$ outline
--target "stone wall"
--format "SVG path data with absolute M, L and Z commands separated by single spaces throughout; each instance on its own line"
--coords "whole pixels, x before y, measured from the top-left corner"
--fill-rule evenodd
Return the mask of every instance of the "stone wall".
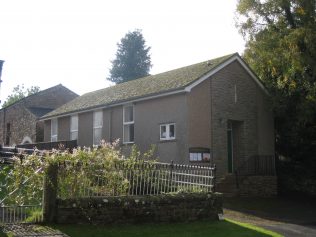
M 190 194 L 168 194 L 153 196 L 112 197 L 85 198 L 77 199 L 57 200 L 57 214 L 55 220 L 57 223 L 68 224 L 92 223 L 97 224 L 124 223 L 165 222 L 181 222 L 192 221 L 201 219 L 218 220 L 218 214 L 223 212 L 222 207 L 222 198 L 221 194 L 208 194 L 192 193 Z
M 233 121 L 233 169 L 239 166 L 251 156 L 260 155 L 274 155 L 274 134 L 273 115 L 269 99 L 268 97 L 245 70 L 238 62 L 233 62 L 212 76 L 210 81 L 212 106 L 211 111 L 211 139 L 213 155 L 213 159 L 217 166 L 217 173 L 218 177 L 223 177 L 228 173 L 227 144 L 227 121 Z
M 61 85 L 55 86 L 26 97 L 5 108 L 0 109 L 0 144 L 12 146 L 20 144 L 27 138 L 28 143 L 42 142 L 44 137 L 44 122 L 38 121 L 39 117 L 75 98 L 78 95 Z
M 21 143 L 26 136 L 30 138 L 32 143 L 36 141 L 36 117 L 21 103 L 16 103 L 6 108 L 0 110 L 0 144 L 13 146 Z M 8 131 L 8 126 L 10 127 L 10 131 Z
M 244 179 L 241 184 L 239 190 L 239 195 L 241 196 L 254 197 L 267 197 L 276 196 L 277 194 L 277 176 L 249 176 Z

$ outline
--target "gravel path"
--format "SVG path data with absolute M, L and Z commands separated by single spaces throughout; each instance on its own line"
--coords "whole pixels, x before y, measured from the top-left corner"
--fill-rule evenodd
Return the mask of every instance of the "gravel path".
M 49 227 L 32 224 L 5 224 L 3 227 L 3 232 L 5 233 L 9 233 L 14 237 L 69 237 L 69 236 L 63 233 L 58 230 L 53 229 Z

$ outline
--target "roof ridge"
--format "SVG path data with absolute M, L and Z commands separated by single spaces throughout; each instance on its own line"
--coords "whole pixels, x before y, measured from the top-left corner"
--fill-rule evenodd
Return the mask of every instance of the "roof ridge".
M 142 80 L 146 80 L 151 77 L 156 77 L 161 75 L 164 74 L 170 73 L 175 71 L 182 70 L 189 67 L 193 67 L 200 64 L 207 63 L 211 61 L 214 61 L 222 59 L 227 57 L 227 59 L 232 57 L 233 56 L 238 55 L 237 51 L 236 53 L 230 54 L 228 54 L 224 56 L 222 56 L 207 60 L 197 63 L 191 64 L 174 69 L 173 69 L 155 74 L 142 77 L 134 79 L 120 83 L 112 85 L 96 90 L 85 93 L 82 95 L 80 96 L 83 96 L 100 91 L 107 90 L 114 87 L 122 85 L 122 86 L 128 84 L 126 83 L 131 83 L 135 81 Z
M 135 100 L 141 100 L 145 98 L 152 98 L 169 94 L 184 92 L 186 87 L 215 69 L 222 64 L 228 61 L 238 54 L 234 53 L 189 65 L 152 75 L 147 76 L 129 81 L 86 93 L 80 96 L 42 117 L 42 119 L 47 119 L 51 117 L 62 116 L 73 113 L 76 113 L 106 106 L 111 106 Z
M 131 80 L 114 85 L 112 86 L 114 86 L 131 82 L 131 81 L 143 79 L 154 76 L 158 76 L 162 74 L 168 73 L 179 70 L 194 66 L 205 63 L 212 61 L 218 60 L 224 58 L 229 57 L 229 58 L 237 54 L 238 55 L 237 51 L 236 53 L 230 54 L 229 54 L 222 56 L 210 59 L 200 62 L 192 64 L 187 64 L 189 65 L 178 67 L 180 68 L 171 69 L 166 71 L 151 75 L 149 75 L 142 77 Z M 108 86 L 107 88 L 109 88 Z M 105 89 L 104 87 L 103 89 Z

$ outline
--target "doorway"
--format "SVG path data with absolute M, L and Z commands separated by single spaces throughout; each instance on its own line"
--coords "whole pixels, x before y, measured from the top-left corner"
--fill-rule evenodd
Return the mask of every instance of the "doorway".
M 239 166 L 243 159 L 244 155 L 244 143 L 243 139 L 244 135 L 243 131 L 244 123 L 243 121 L 232 120 L 228 120 L 227 123 L 227 167 L 228 173 L 233 173 L 235 169 Z
M 232 121 L 228 121 L 227 124 L 227 144 L 228 166 L 228 173 L 232 173 L 233 171 L 233 163 L 234 155 L 233 151 L 234 147 L 233 144 L 233 128 Z

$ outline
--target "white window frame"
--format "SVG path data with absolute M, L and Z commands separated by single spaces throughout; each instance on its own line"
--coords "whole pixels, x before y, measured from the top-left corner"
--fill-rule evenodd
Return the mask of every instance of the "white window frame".
M 79 126 L 78 128 L 79 124 L 79 119 L 78 115 L 72 115 L 70 118 L 70 140 L 78 140 L 78 132 Z M 75 119 L 76 121 L 76 129 L 73 129 L 74 121 Z M 77 134 L 76 135 L 74 139 L 73 134 Z
M 55 142 L 58 141 L 58 119 L 56 118 L 52 119 L 51 120 L 51 142 Z M 52 133 L 54 132 L 53 126 L 56 126 L 56 134 Z
M 135 139 L 135 128 L 134 124 L 135 118 L 135 113 L 134 106 L 133 104 L 129 104 L 124 106 L 123 107 L 123 144 L 133 144 Z M 125 129 L 128 128 L 129 130 L 130 126 L 134 126 L 134 134 L 133 141 L 125 141 L 125 132 L 126 134 Z M 125 122 L 125 109 L 129 107 L 132 107 L 133 113 L 133 119 L 134 120 L 130 121 Z
M 176 138 L 176 123 L 167 123 L 165 124 L 160 124 L 160 140 L 162 141 L 175 140 Z M 172 126 L 174 126 L 174 135 L 172 138 L 170 135 L 170 126 L 174 125 Z M 166 127 L 166 137 L 162 137 L 161 135 L 162 133 L 162 127 Z
M 96 140 L 95 137 L 95 131 L 98 129 L 102 130 L 101 131 L 101 138 L 102 140 L 102 136 L 103 120 L 103 111 L 101 110 L 96 110 L 98 111 L 94 111 L 93 114 L 93 145 L 100 145 L 101 140 L 98 141 L 94 141 Z M 96 114 L 101 114 L 101 124 L 99 125 L 95 125 L 95 118 Z

